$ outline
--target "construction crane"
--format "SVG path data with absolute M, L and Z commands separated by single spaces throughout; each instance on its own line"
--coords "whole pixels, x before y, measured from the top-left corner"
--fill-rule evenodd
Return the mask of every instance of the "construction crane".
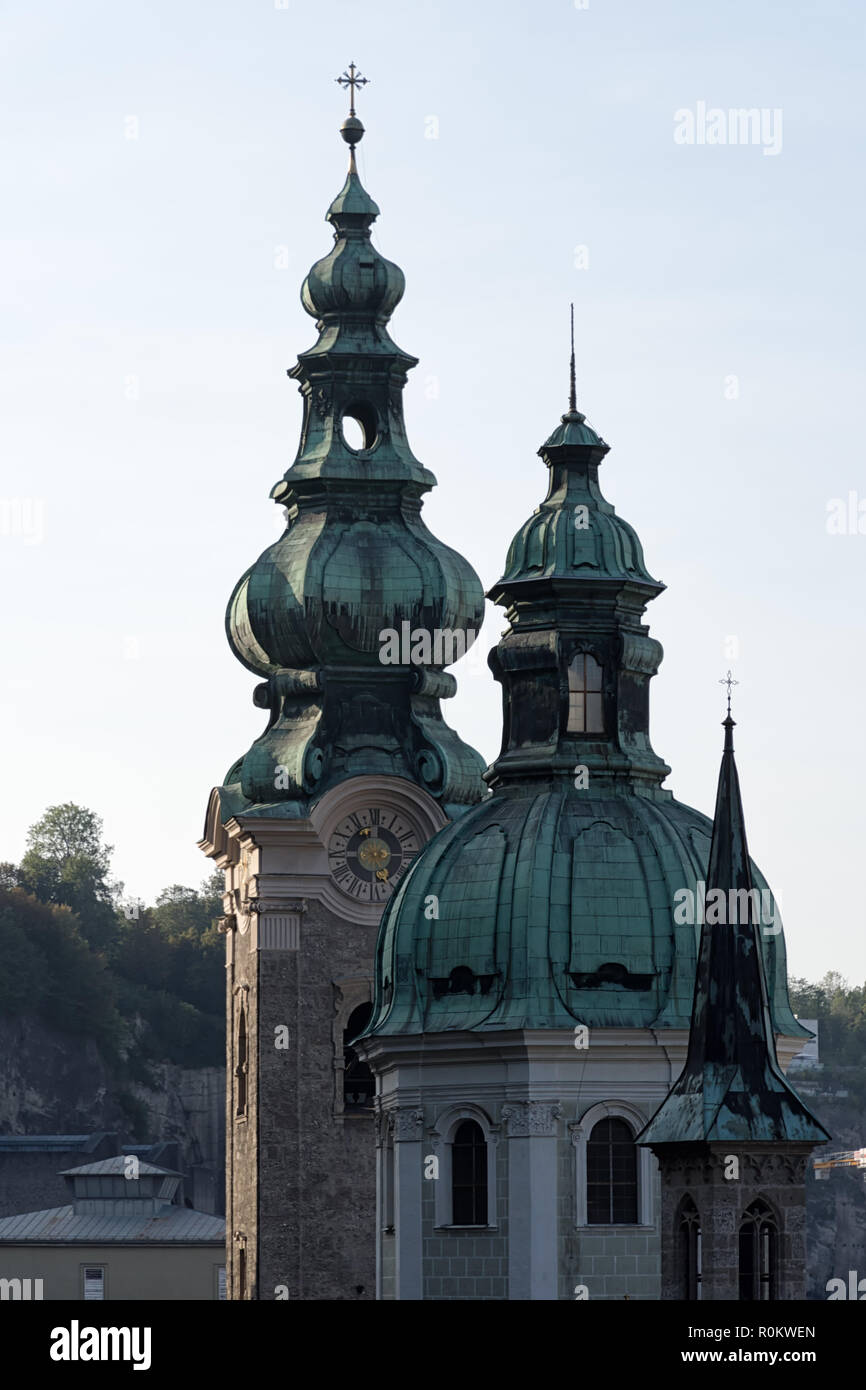
M 831 1169 L 839 1167 L 866 1169 L 866 1147 L 854 1150 L 839 1151 L 824 1155 L 813 1160 L 813 1164 L 817 1178 L 827 1178 Z

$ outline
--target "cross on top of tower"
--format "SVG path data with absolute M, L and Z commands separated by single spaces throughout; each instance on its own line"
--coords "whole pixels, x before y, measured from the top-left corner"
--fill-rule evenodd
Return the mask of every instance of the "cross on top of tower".
M 362 76 L 352 61 L 345 72 L 334 80 L 340 85 L 348 88 L 350 96 L 350 118 L 356 115 L 354 103 L 355 97 L 355 88 L 360 89 L 370 81 Z
M 723 678 L 717 682 L 727 686 L 727 716 L 730 717 L 731 713 L 731 695 L 732 687 L 740 683 L 733 678 L 729 669 L 725 678 Z

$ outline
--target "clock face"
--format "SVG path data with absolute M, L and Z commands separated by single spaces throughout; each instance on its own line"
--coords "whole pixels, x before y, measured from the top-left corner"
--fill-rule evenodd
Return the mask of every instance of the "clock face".
M 371 807 L 350 813 L 335 828 L 328 845 L 329 865 L 334 881 L 344 893 L 358 901 L 366 903 L 381 903 L 388 899 L 396 883 L 408 867 L 420 847 L 418 835 L 412 824 L 399 813 L 384 807 Z

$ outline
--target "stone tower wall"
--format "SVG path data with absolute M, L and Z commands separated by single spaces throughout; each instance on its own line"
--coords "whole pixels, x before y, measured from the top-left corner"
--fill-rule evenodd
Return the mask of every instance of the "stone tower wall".
M 765 1200 L 778 1224 L 776 1300 L 805 1299 L 805 1180 L 809 1149 L 799 1145 L 748 1146 L 734 1143 L 697 1147 L 668 1153 L 659 1148 L 662 1199 L 661 1211 L 662 1299 L 680 1299 L 684 1297 L 679 1266 L 678 1231 L 680 1204 L 689 1196 L 698 1210 L 702 1239 L 701 1301 L 739 1300 L 739 1232 L 745 1211 L 758 1198 Z
M 229 969 L 229 997 L 233 1007 L 230 1052 L 236 1051 L 238 994 L 246 988 L 250 1034 L 248 1119 L 239 1121 L 230 1102 L 228 1120 L 232 1154 L 228 1182 L 231 1234 L 240 1229 L 247 1236 L 249 1297 L 327 1300 L 375 1297 L 375 1151 L 372 1114 L 341 1114 L 342 1021 L 338 1015 L 348 1005 L 337 980 L 369 981 L 376 928 L 342 921 L 314 900 L 299 915 L 297 948 L 258 947 L 254 935 L 233 933 L 234 960 Z M 229 1058 L 229 1077 L 234 1079 L 235 1055 Z

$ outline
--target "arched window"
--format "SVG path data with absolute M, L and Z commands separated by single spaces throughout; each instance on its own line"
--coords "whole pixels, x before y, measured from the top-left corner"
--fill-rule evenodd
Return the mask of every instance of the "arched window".
M 463 1120 L 458 1126 L 454 1134 L 451 1159 L 452 1201 L 452 1225 L 459 1226 L 488 1225 L 487 1146 L 481 1126 L 475 1120 Z
M 572 660 L 568 668 L 568 718 L 566 732 L 571 733 L 587 733 L 604 732 L 602 685 L 602 669 L 598 662 L 590 655 L 578 653 Z
M 607 1118 L 599 1121 L 592 1129 L 587 1146 L 587 1224 L 638 1224 L 637 1186 L 637 1152 L 631 1128 L 625 1120 L 618 1118 Z
M 343 1035 L 344 1076 L 343 1085 L 344 1108 L 346 1112 L 357 1112 L 367 1110 L 372 1110 L 375 1087 L 374 1077 L 368 1065 L 361 1060 L 350 1043 L 364 1030 L 370 1019 L 372 1012 L 372 1004 L 368 1002 L 356 1007 L 349 1016 Z
M 248 1045 L 246 1016 L 244 1004 L 240 1003 L 238 1020 L 235 1075 L 236 1081 L 236 1117 L 244 1117 L 247 1113 L 247 1089 Z
M 762 1199 L 758 1199 L 749 1206 L 744 1214 L 739 1231 L 739 1298 L 746 1301 L 775 1301 L 777 1296 L 776 1289 L 777 1246 L 778 1230 L 774 1216 L 769 1206 Z
M 692 1197 L 686 1196 L 680 1206 L 677 1225 L 678 1259 L 678 1273 L 680 1288 L 680 1297 L 684 1300 L 701 1300 L 701 1290 L 702 1239 L 699 1214 Z

